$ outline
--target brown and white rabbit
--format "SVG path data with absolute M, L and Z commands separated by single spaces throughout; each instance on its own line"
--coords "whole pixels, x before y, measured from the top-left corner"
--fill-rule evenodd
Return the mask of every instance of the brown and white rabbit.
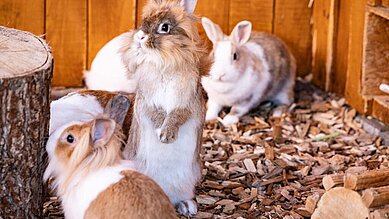
M 134 96 L 120 93 L 94 90 L 81 90 L 79 91 L 70 93 L 67 95 L 57 100 L 51 102 L 50 109 L 50 127 L 49 133 L 51 133 L 61 126 L 68 123 L 77 121 L 80 122 L 92 120 L 92 119 L 101 114 L 106 113 L 106 111 L 113 112 L 123 118 L 123 121 L 117 120 L 117 123 L 122 126 L 123 132 L 127 135 L 131 124 L 133 108 Z M 111 118 L 116 120 L 115 118 L 111 117 Z
M 136 171 L 132 162 L 123 160 L 121 150 L 122 133 L 114 120 L 103 118 L 96 118 L 91 121 L 81 122 L 71 122 L 58 127 L 49 137 L 46 147 L 49 157 L 49 164 L 44 175 L 45 182 L 53 176 L 52 185 L 60 198 L 66 219 L 73 219 L 126 218 L 130 219 L 139 218 L 177 218 L 174 207 L 162 189 L 151 179 Z
M 223 106 L 232 107 L 230 112 L 221 122 L 227 126 L 239 121 L 239 118 L 264 101 L 272 101 L 278 105 L 288 105 L 292 103 L 294 94 L 293 90 L 295 81 L 296 67 L 295 59 L 284 43 L 277 37 L 268 33 L 260 32 L 252 32 L 252 24 L 248 21 L 242 21 L 237 24 L 229 36 L 224 35 L 220 27 L 207 18 L 203 17 L 202 24 L 208 37 L 213 42 L 213 49 L 212 54 L 214 58 L 214 63 L 208 76 L 202 78 L 202 84 L 208 95 L 208 108 L 206 116 L 206 120 L 216 119 Z
M 134 115 L 130 132 L 130 137 L 125 149 L 126 158 L 134 161 L 137 168 L 143 173 L 151 177 L 161 186 L 181 214 L 192 215 L 198 211 L 194 198 L 195 184 L 201 179 L 201 171 L 199 157 L 199 151 L 201 146 L 202 130 L 205 117 L 205 103 L 200 78 L 202 66 L 200 61 L 205 52 L 203 44 L 200 40 L 196 26 L 196 17 L 192 16 L 197 0 L 150 0 L 144 9 L 141 27 L 135 33 L 133 42 L 124 53 L 129 68 L 133 68 L 138 78 L 138 85 L 135 97 Z
M 116 92 L 120 92 L 135 93 L 137 82 L 135 77 L 132 72 L 130 72 L 123 62 L 121 50 L 126 46 L 125 44 L 132 39 L 133 31 L 129 31 L 117 36 L 110 41 L 101 48 L 92 62 L 90 71 L 84 71 L 84 79 L 85 83 L 88 88 L 94 90 L 103 90 Z

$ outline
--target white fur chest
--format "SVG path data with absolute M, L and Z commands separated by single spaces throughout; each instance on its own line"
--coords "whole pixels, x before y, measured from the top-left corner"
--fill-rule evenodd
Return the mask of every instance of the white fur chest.
M 197 160 L 196 150 L 197 144 L 197 136 L 198 122 L 193 119 L 191 119 L 180 127 L 177 140 L 172 143 L 168 144 L 161 143 L 157 136 L 157 134 L 150 120 L 146 118 L 142 118 L 140 122 L 141 126 L 140 141 L 138 151 L 135 158 L 137 169 L 146 175 L 154 179 L 162 188 L 169 197 L 173 204 L 179 203 L 179 201 L 191 199 L 193 196 L 193 190 L 194 186 L 200 177 L 200 166 Z
M 134 170 L 133 166 L 128 162 L 121 165 L 113 167 L 107 167 L 89 174 L 81 180 L 75 180 L 71 183 L 70 188 L 61 199 L 65 214 L 65 218 L 70 219 L 79 219 L 83 218 L 85 213 L 92 201 L 96 199 L 97 196 L 111 185 L 119 181 L 124 177 L 119 173 L 124 170 Z
M 148 69 L 142 69 L 140 74 L 144 75 L 144 77 L 140 79 L 140 83 L 139 88 L 141 90 L 146 101 L 145 101 L 147 105 L 161 107 L 168 113 L 174 109 L 180 107 L 186 107 L 192 96 L 193 89 L 194 85 L 189 82 L 187 78 L 183 78 L 183 73 L 177 72 L 173 73 L 159 72 L 155 69 L 151 70 L 155 72 L 142 73 Z

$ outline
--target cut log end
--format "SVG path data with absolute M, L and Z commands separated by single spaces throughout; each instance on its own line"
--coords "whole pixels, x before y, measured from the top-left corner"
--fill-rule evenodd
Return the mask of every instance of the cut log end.
M 360 195 L 356 192 L 352 190 L 341 187 L 337 187 L 328 191 L 323 195 L 318 203 L 318 206 L 311 217 L 314 219 L 343 218 L 364 219 L 368 218 L 369 214 L 369 210 L 364 204 Z
M 326 191 L 327 191 L 334 187 L 341 185 L 343 185 L 344 177 L 344 175 L 343 174 L 340 174 L 336 175 L 328 175 L 324 177 L 322 183 Z

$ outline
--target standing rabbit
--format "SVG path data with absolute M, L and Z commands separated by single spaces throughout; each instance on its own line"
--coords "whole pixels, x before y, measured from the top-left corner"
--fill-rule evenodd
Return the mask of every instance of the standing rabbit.
M 130 161 L 123 160 L 121 152 L 121 133 L 114 120 L 103 118 L 99 118 L 84 122 L 70 122 L 59 127 L 50 135 L 46 147 L 49 157 L 49 164 L 44 175 L 46 182 L 50 177 L 54 177 L 53 186 L 61 200 L 66 219 L 96 219 L 121 218 L 125 219 L 144 218 L 152 219 L 157 218 L 176 218 L 175 211 L 168 198 L 161 188 L 151 179 L 135 171 L 134 166 Z
M 268 100 L 280 105 L 288 105 L 293 102 L 296 67 L 295 59 L 286 46 L 281 40 L 273 35 L 262 32 L 252 32 L 252 26 L 250 22 L 246 21 L 242 21 L 237 24 L 229 36 L 224 35 L 219 26 L 215 24 L 207 18 L 203 17 L 202 24 L 208 37 L 213 42 L 213 49 L 214 63 L 210 71 L 209 76 L 202 78 L 202 84 L 208 95 L 208 109 L 206 115 L 206 120 L 216 119 L 223 106 L 231 107 L 231 111 L 223 118 L 222 123 L 227 126 L 239 121 L 239 118 L 264 101 Z
M 122 57 L 122 50 L 131 39 L 132 39 L 133 31 L 129 31 L 131 32 L 126 32 L 114 38 L 106 44 L 103 48 L 99 50 L 91 65 L 90 71 L 84 71 L 84 77 L 85 83 L 88 89 L 97 90 L 102 90 L 118 92 L 118 91 L 130 93 L 135 93 L 137 82 L 135 77 L 132 72 L 128 70 L 123 62 Z
M 201 146 L 202 130 L 205 117 L 205 104 L 200 79 L 200 72 L 203 67 L 200 61 L 205 52 L 196 29 L 196 18 L 191 14 L 194 10 L 197 0 L 150 0 L 144 9 L 141 27 L 135 32 L 133 42 L 128 48 L 124 55 L 130 69 L 134 69 L 139 81 L 135 98 L 134 115 L 130 132 L 130 137 L 125 149 L 125 156 L 136 163 L 137 168 L 143 173 L 151 177 L 161 186 L 177 209 L 181 213 L 188 215 L 196 214 L 197 208 L 194 198 L 195 184 L 200 180 L 201 172 L 199 157 L 199 151 Z

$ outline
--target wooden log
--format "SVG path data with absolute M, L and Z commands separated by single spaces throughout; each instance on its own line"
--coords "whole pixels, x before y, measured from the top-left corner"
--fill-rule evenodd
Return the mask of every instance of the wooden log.
M 374 211 L 371 214 L 370 212 L 370 216 L 369 219 L 388 219 L 389 217 L 389 208 L 386 208 L 382 209 L 378 209 Z
M 29 33 L 0 26 L 0 177 L 1 181 L 0 198 L 0 218 L 42 218 L 43 196 L 43 186 L 42 179 L 45 166 L 45 140 L 48 136 L 49 114 L 49 105 L 50 85 L 52 77 L 53 59 L 49 48 L 44 40 Z
M 356 190 L 367 189 L 367 188 L 383 186 L 389 185 L 389 168 L 387 169 L 382 169 L 376 170 L 366 171 L 356 174 L 346 174 L 345 176 L 344 183 L 344 187 L 349 189 Z
M 338 218 L 342 218 L 363 219 L 368 218 L 369 214 L 369 210 L 363 203 L 361 196 L 356 192 L 352 190 L 341 187 L 337 187 L 328 191 L 323 195 L 318 203 L 318 205 L 312 216 L 312 219 L 321 219 Z
M 370 208 L 382 206 L 388 204 L 389 204 L 389 186 L 385 186 L 383 187 L 371 188 L 364 191 L 363 191 L 362 195 L 362 199 L 366 207 Z
M 340 186 L 343 185 L 344 175 L 345 174 L 335 174 L 333 175 L 328 175 L 324 177 L 322 183 L 326 191 L 327 191 L 336 186 Z
M 305 209 L 312 214 L 313 214 L 313 213 L 316 208 L 318 202 L 320 198 L 320 194 L 318 193 L 316 193 L 308 197 L 307 198 L 305 205 Z

